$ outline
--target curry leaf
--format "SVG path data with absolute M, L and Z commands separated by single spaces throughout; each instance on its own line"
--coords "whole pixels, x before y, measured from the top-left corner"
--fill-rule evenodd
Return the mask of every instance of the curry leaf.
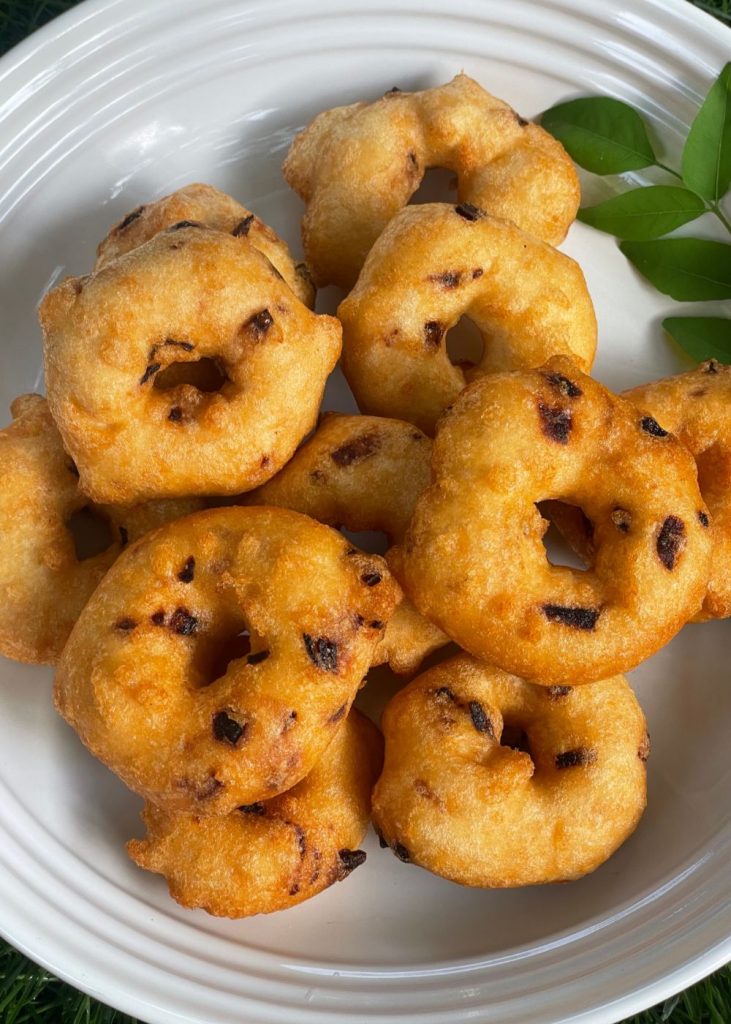
M 699 363 L 709 359 L 715 359 L 721 362 L 731 364 L 731 319 L 706 317 L 672 317 L 664 320 L 662 325 L 665 330 L 688 355 Z
M 691 188 L 710 201 L 717 202 L 726 192 L 731 182 L 731 62 L 723 69 L 708 93 L 705 100 L 691 126 L 682 154 L 682 174 L 684 182 Z
M 616 99 L 607 97 L 585 97 L 559 104 L 546 111 L 542 117 L 542 126 L 562 143 L 572 158 L 585 169 L 603 175 L 620 173 L 649 166 L 655 162 L 655 156 L 643 120 L 634 108 Z
M 731 298 L 731 245 L 709 240 L 693 238 L 671 238 L 651 241 L 629 241 L 621 243 L 620 248 L 640 273 L 648 279 L 659 291 L 681 301 L 698 301 Z
M 613 197 L 595 206 L 582 208 L 579 212 L 578 219 L 598 229 L 628 240 L 645 240 L 657 238 L 695 219 L 705 211 L 705 204 L 699 196 L 685 188 L 674 186 L 649 186 L 635 189 Z

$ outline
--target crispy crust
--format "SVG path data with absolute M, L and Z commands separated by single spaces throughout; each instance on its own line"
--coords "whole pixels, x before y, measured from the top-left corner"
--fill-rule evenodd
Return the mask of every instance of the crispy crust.
M 671 435 L 657 437 L 643 428 L 640 410 L 579 371 L 570 360 L 556 356 L 540 370 L 486 375 L 470 385 L 440 422 L 433 454 L 434 483 L 420 498 L 403 544 L 390 552 L 389 561 L 416 607 L 470 653 L 534 682 L 550 685 L 587 683 L 633 667 L 664 645 L 700 608 L 710 572 L 711 542 L 702 519 L 708 513 L 697 485 L 695 464 L 689 452 Z M 552 498 L 582 507 L 594 524 L 598 552 L 594 569 L 584 572 L 548 563 L 541 539 L 546 526 L 534 503 Z
M 284 469 L 270 481 L 244 497 L 244 504 L 269 505 L 291 508 L 336 528 L 342 526 L 351 531 L 383 531 L 391 545 L 403 538 L 418 497 L 430 481 L 431 442 L 421 431 L 408 423 L 376 417 L 325 414 L 314 436 L 303 445 Z M 382 641 L 376 646 L 372 665 L 388 663 L 395 673 L 413 673 L 427 655 L 449 641 L 444 633 L 418 613 L 406 598 L 400 604 L 389 621 Z
M 710 514 L 710 531 L 713 550 L 711 575 L 702 608 L 697 621 L 731 616 L 731 367 L 712 360 L 691 371 L 664 380 L 660 380 L 625 392 L 625 396 L 639 408 L 647 410 L 663 427 L 677 436 L 690 451 L 696 461 L 700 490 Z
M 95 506 L 80 490 L 75 465 L 65 451 L 45 399 L 33 393 L 16 398 L 11 407 L 14 423 L 0 432 L 0 532 L 3 538 L 5 555 L 0 562 L 0 653 L 22 662 L 54 664 L 88 598 L 124 546 L 158 525 L 202 508 L 202 501 L 195 499 L 149 502 L 136 506 Z M 87 507 L 108 524 L 111 541 L 106 551 L 80 561 L 77 557 L 72 534 L 66 525 L 75 513 Z
M 693 620 L 702 621 L 731 616 L 731 368 L 712 360 L 693 370 L 626 391 L 623 396 L 649 414 L 660 428 L 675 434 L 696 459 L 700 491 L 710 513 L 709 528 L 713 550 L 711 574 L 702 608 Z M 551 502 L 547 512 L 569 543 L 587 564 L 593 564 L 596 554 L 592 524 L 575 508 L 559 502 Z
M 418 677 L 392 698 L 382 717 L 386 744 L 384 772 L 373 791 L 373 822 L 397 856 L 461 884 L 482 887 L 511 887 L 572 880 L 598 868 L 635 830 L 646 804 L 646 760 L 650 750 L 644 716 L 627 682 L 620 676 L 581 688 L 539 688 L 462 654 Z M 526 735 L 529 752 L 500 743 L 504 728 Z
M 68 279 L 46 296 L 40 308 L 49 404 L 66 446 L 79 468 L 82 487 L 96 501 L 130 502 L 152 497 L 174 497 L 184 494 L 237 493 L 263 483 L 286 462 L 315 421 L 326 379 L 339 356 L 341 328 L 336 318 L 314 315 L 297 299 L 266 258 L 247 240 L 205 228 L 190 227 L 163 232 L 111 263 L 89 279 Z M 203 359 L 214 360 L 227 377 L 221 389 L 208 394 L 187 383 L 163 391 L 153 387 L 157 374 L 173 363 L 188 363 Z
M 343 369 L 362 412 L 402 418 L 433 434 L 438 417 L 477 373 L 535 368 L 554 355 L 568 355 L 587 373 L 595 355 L 597 330 L 594 310 L 581 269 L 572 259 L 505 222 L 472 210 L 469 219 L 459 213 L 461 208 L 446 204 L 408 206 L 393 218 L 371 250 L 355 288 L 339 306 L 338 315 L 343 325 Z M 447 332 L 467 315 L 483 336 L 484 350 L 480 363 L 468 371 L 450 362 L 445 341 Z
M 308 773 L 344 719 L 400 594 L 382 559 L 355 552 L 339 533 L 287 509 L 229 507 L 200 512 L 153 532 L 122 554 L 87 604 L 63 652 L 55 682 L 56 706 L 90 749 L 140 795 L 166 809 L 202 814 L 226 814 L 241 805 L 272 797 L 292 787 Z M 222 655 L 243 629 L 250 632 L 252 652 L 228 663 Z M 377 573 L 378 586 L 363 578 Z
M 409 200 L 429 167 L 446 167 L 457 174 L 459 202 L 469 202 L 514 223 L 527 232 L 554 245 L 562 241 L 579 208 L 580 190 L 575 168 L 562 146 L 539 126 L 524 121 L 507 104 L 488 93 L 476 81 L 461 73 L 447 84 L 416 93 L 392 92 L 372 103 L 363 102 L 322 112 L 294 140 L 282 169 L 286 179 L 308 205 L 301 225 L 305 254 L 317 285 L 336 284 L 347 289 L 354 284 L 370 249 L 387 224 Z
M 142 816 L 147 828 L 147 838 L 128 842 L 127 852 L 139 867 L 165 875 L 172 897 L 185 908 L 201 908 L 216 916 L 238 918 L 285 909 L 312 897 L 348 875 L 365 861 L 365 853 L 357 849 L 369 826 L 370 793 L 382 765 L 383 738 L 370 721 L 353 710 L 313 770 L 292 789 L 275 798 L 238 809 L 223 817 L 202 817 L 170 813 L 147 803 Z
M 169 195 L 131 211 L 114 226 L 98 246 L 94 270 L 98 271 L 120 256 L 146 242 L 160 232 L 186 221 L 194 222 L 239 237 L 244 237 L 269 260 L 300 300 L 311 309 L 314 305 L 315 291 L 305 264 L 294 262 L 287 246 L 271 228 L 233 198 L 210 185 L 194 183 L 184 187 Z

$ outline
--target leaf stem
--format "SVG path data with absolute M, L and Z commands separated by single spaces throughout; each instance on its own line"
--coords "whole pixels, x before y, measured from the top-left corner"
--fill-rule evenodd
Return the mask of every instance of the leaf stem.
M 656 160 L 655 164 L 657 167 L 665 171 L 678 180 L 682 181 L 682 175 L 670 167 Z
M 731 235 L 731 222 L 722 211 L 718 202 L 706 202 L 706 207 L 707 211 L 712 213 L 722 224 Z M 683 176 L 672 168 L 656 160 L 655 165 L 681 182 Z
M 731 234 L 731 222 L 722 211 L 718 203 L 711 203 L 709 206 L 710 211 L 716 216 L 730 234 Z

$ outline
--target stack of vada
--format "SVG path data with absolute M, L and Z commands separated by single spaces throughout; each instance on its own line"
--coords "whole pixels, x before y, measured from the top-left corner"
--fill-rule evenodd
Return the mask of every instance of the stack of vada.
M 580 266 L 557 249 L 577 213 L 580 191 L 574 167 L 560 144 L 463 74 L 445 85 L 321 112 L 294 140 L 284 165 L 284 177 L 305 202 L 302 261 L 250 210 L 210 185 L 194 184 L 132 210 L 101 241 L 92 273 L 62 281 L 41 303 L 47 396 L 20 395 L 0 439 L 0 534 L 14 555 L 0 566 L 0 652 L 17 660 L 55 665 L 55 706 L 90 750 L 144 800 L 145 837 L 127 843 L 138 866 L 163 875 L 179 904 L 234 918 L 288 908 L 347 878 L 366 861 L 363 841 L 372 818 L 381 843 L 400 860 L 469 887 L 512 887 L 577 879 L 603 864 L 634 831 L 646 806 L 647 725 L 625 674 L 656 652 L 687 623 L 731 615 L 731 369 L 716 362 L 617 396 L 590 376 L 598 339 L 594 310 Z M 407 205 L 429 166 L 448 167 L 457 177 L 457 202 Z M 376 666 L 387 666 L 394 686 L 378 727 L 354 705 Z M 319 414 L 326 382 L 339 358 L 362 415 Z M 446 338 L 464 316 L 475 324 L 483 350 L 469 362 L 450 359 Z M 584 570 L 549 563 L 543 542 L 550 517 L 585 564 Z M 347 289 L 334 317 L 315 312 L 315 287 Z M 85 551 L 75 520 L 85 516 L 104 537 Z M 347 533 L 385 533 L 383 554 L 366 550 Z

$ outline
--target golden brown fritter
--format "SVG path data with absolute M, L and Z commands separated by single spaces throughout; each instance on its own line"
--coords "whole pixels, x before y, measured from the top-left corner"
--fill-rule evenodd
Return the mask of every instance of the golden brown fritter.
M 457 175 L 459 201 L 472 204 L 514 223 L 527 232 L 551 244 L 560 244 L 576 215 L 580 198 L 579 182 L 573 164 L 560 143 L 541 128 L 522 119 L 507 104 L 486 92 L 477 82 L 462 73 L 445 85 L 410 94 L 394 90 L 373 103 L 363 102 L 323 111 L 294 139 L 283 168 L 286 179 L 308 205 L 301 224 L 305 255 L 317 285 L 336 284 L 346 289 L 352 287 L 370 249 L 391 218 L 406 205 L 429 167 L 447 168 Z
M 55 683 L 56 706 L 88 747 L 132 789 L 165 809 L 204 814 L 226 814 L 242 804 L 270 798 L 294 786 L 310 771 L 343 720 L 372 659 L 373 651 L 401 594 L 381 558 L 356 551 L 338 532 L 290 510 L 230 507 L 199 512 L 153 532 L 123 553 L 103 580 L 77 622 L 61 657 Z M 238 636 L 249 632 L 248 655 L 237 654 Z
M 419 495 L 430 482 L 431 441 L 420 431 L 408 423 L 375 417 L 325 414 L 317 431 L 299 450 L 283 470 L 269 482 L 244 497 L 244 504 L 283 506 L 301 512 L 329 525 L 353 531 L 383 531 L 390 545 L 402 539 Z M 447 643 L 449 639 L 419 613 L 408 600 L 403 600 L 388 622 L 383 640 L 376 646 L 372 665 L 388 663 L 395 673 L 414 672 L 426 655 Z
M 461 884 L 482 887 L 511 887 L 572 880 L 593 871 L 609 857 L 636 828 L 646 804 L 646 760 L 650 749 L 643 713 L 626 680 L 620 676 L 580 688 L 534 686 L 463 654 L 421 675 L 393 697 L 384 711 L 385 766 L 373 794 L 373 819 L 385 842 L 402 861 L 409 861 Z
M 693 620 L 700 621 L 731 616 L 731 368 L 712 359 L 691 371 L 624 391 L 624 397 L 649 414 L 644 420 L 647 430 L 662 438 L 666 430 L 675 434 L 695 458 L 700 490 L 710 515 L 707 522 L 713 547 L 711 575 L 702 608 Z M 588 564 L 592 564 L 596 555 L 592 523 L 578 508 L 558 502 L 550 502 L 547 509 L 549 516 L 574 549 Z
M 489 217 L 473 207 L 429 204 L 408 207 L 393 218 L 372 248 L 357 283 L 337 311 L 343 325 L 343 369 L 362 412 L 403 418 L 432 434 L 438 417 L 463 389 L 467 381 L 482 372 L 535 368 L 554 355 L 570 355 L 582 370 L 589 372 L 594 358 L 597 332 L 594 310 L 581 269 L 571 258 L 527 235 L 508 222 Z M 480 363 L 467 371 L 449 361 L 445 335 L 466 315 L 481 333 L 484 347 Z
M 193 183 L 155 201 L 138 207 L 130 212 L 115 225 L 98 247 L 95 271 L 127 252 L 148 241 L 158 233 L 186 222 L 191 222 L 231 234 L 237 237 L 244 237 L 269 260 L 301 301 L 311 309 L 314 304 L 314 288 L 304 263 L 295 263 L 287 246 L 274 231 L 249 210 L 225 193 L 210 185 Z
M 203 507 L 200 499 L 154 501 L 131 507 L 93 505 L 79 488 L 77 468 L 64 449 L 44 397 L 32 394 L 17 397 L 12 404 L 13 423 L 0 432 L 0 534 L 3 544 L 3 557 L 0 561 L 0 654 L 23 662 L 55 664 L 78 616 L 102 577 L 126 544 L 159 525 Z M 80 560 L 69 524 L 82 509 L 108 527 L 109 544 L 102 552 Z
M 142 815 L 149 834 L 144 840 L 130 840 L 126 849 L 138 866 L 165 875 L 172 898 L 185 907 L 203 909 L 216 916 L 235 918 L 276 911 L 298 904 L 345 878 L 366 860 L 366 853 L 358 848 L 369 826 L 370 793 L 381 767 L 383 740 L 375 725 L 353 710 L 311 772 L 294 788 L 272 799 L 243 806 L 222 817 L 173 814 L 148 803 Z
M 403 544 L 389 552 L 389 562 L 416 607 L 470 653 L 536 683 L 576 685 L 632 668 L 664 645 L 700 609 L 710 572 L 711 543 L 693 459 L 685 447 L 671 435 L 657 436 L 635 405 L 580 372 L 570 360 L 556 356 L 540 370 L 485 375 L 468 386 L 439 424 L 432 461 L 434 484 L 421 495 Z M 596 551 L 595 567 L 586 572 L 549 563 L 541 540 L 547 525 L 535 505 L 551 498 L 581 507 L 594 524 Z
M 710 514 L 709 528 L 713 550 L 711 575 L 699 619 L 724 618 L 731 615 L 731 367 L 712 360 L 691 371 L 626 391 L 625 396 L 639 408 L 648 411 L 660 426 L 674 434 L 689 449 L 697 464 L 700 491 Z
M 49 404 L 66 446 L 79 468 L 82 488 L 96 501 L 134 502 L 146 498 L 212 493 L 233 494 L 255 487 L 273 475 L 288 459 L 315 422 L 327 377 L 340 353 L 341 327 L 335 318 L 313 314 L 294 295 L 267 259 L 247 240 L 200 226 L 162 232 L 88 278 L 68 279 L 47 295 L 40 306 Z M 209 393 L 187 382 L 163 390 L 155 386 L 156 378 L 172 364 L 213 361 L 220 369 L 224 384 Z

